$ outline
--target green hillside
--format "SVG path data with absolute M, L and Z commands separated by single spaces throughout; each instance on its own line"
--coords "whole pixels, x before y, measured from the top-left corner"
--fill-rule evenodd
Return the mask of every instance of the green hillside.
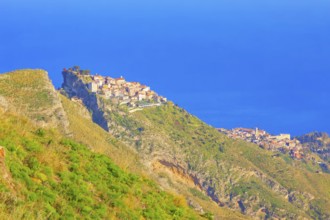
M 123 169 L 141 173 L 142 172 L 141 165 L 139 162 L 138 156 L 130 148 L 125 145 L 120 141 L 104 130 L 92 121 L 88 111 L 82 104 L 72 101 L 62 95 L 60 95 L 63 107 L 66 113 L 69 123 L 70 136 L 74 139 L 85 144 L 95 152 L 102 153 L 108 156 L 118 165 Z
M 193 182 L 192 189 L 200 191 L 209 196 L 221 206 L 228 207 L 249 215 L 262 217 L 287 217 L 294 218 L 303 217 L 318 218 L 323 219 L 329 217 L 330 197 L 330 175 L 314 173 L 319 167 L 309 161 L 296 161 L 284 155 L 273 157 L 273 153 L 264 150 L 255 145 L 240 141 L 229 139 L 187 112 L 171 103 L 162 106 L 147 109 L 128 114 L 124 107 L 118 107 L 117 111 L 112 110 L 107 113 L 108 120 L 113 122 L 109 129 L 118 138 L 129 145 L 133 146 L 146 161 L 149 168 L 160 174 L 158 180 L 162 181 L 164 170 L 171 173 L 183 175 Z M 158 164 L 162 165 L 159 170 L 153 168 Z
M 24 70 L 19 70 L 0 75 L 0 107 L 6 110 L 27 116 L 40 126 L 45 127 L 45 126 L 50 128 L 55 127 L 65 132 L 67 131 L 67 120 L 64 112 L 58 97 L 58 93 L 55 91 L 54 87 L 49 79 L 46 71 L 37 69 L 28 69 Z
M 141 162 L 136 151 L 128 147 L 96 124 L 92 122 L 88 113 L 84 106 L 81 103 L 72 101 L 63 96 L 61 96 L 63 106 L 70 122 L 70 129 L 72 137 L 73 138 L 90 146 L 94 151 L 102 153 L 108 156 L 118 165 L 123 169 L 136 173 L 143 176 L 149 176 L 153 177 L 154 172 L 149 173 L 147 168 Z M 200 191 L 189 188 L 185 190 L 177 190 L 178 187 L 163 187 L 176 194 L 180 194 L 185 198 L 191 199 L 202 206 L 205 213 L 212 213 L 217 217 L 224 219 L 247 219 L 247 217 L 240 214 L 240 213 L 232 211 L 228 209 L 220 207 L 202 193 Z M 156 181 L 158 177 L 158 174 L 156 174 Z M 160 175 L 166 175 L 164 172 Z
M 320 165 L 309 159 L 295 160 L 284 154 L 275 153 L 260 148 L 256 145 L 228 138 L 183 109 L 169 102 L 135 111 L 90 92 L 79 78 L 72 74 L 67 78 L 62 95 L 55 91 L 44 70 L 19 70 L 0 76 L 0 219 L 156 219 L 198 219 L 202 218 L 213 219 L 247 219 L 251 217 L 255 219 L 330 219 L 330 174 L 320 172 Z M 99 127 L 93 120 L 102 124 Z M 313 154 L 311 158 L 319 158 Z
M 47 75 L 44 71 L 34 70 L 22 70 L 0 76 L 0 85 L 2 85 L 0 93 L 2 103 L 0 110 L 0 219 L 199 219 L 203 217 L 188 207 L 185 198 L 165 192 L 152 181 L 138 173 L 134 174 L 119 167 L 106 154 L 118 152 L 125 154 L 125 150 L 119 150 L 124 146 L 110 136 L 98 131 L 98 127 L 94 124 L 95 130 L 88 135 L 92 137 L 104 138 L 112 146 L 118 150 L 105 152 L 103 148 L 93 147 L 93 143 L 88 143 L 89 138 L 78 142 L 77 140 L 88 134 L 79 135 L 73 131 L 65 132 L 57 126 L 64 125 L 60 123 L 49 124 L 46 116 L 53 117 L 48 111 L 55 101 L 64 113 L 58 94 L 49 86 Z M 34 116 L 37 111 L 46 123 L 42 123 L 44 128 L 40 127 L 39 118 Z M 69 127 L 73 130 L 78 127 L 83 128 L 81 124 L 74 125 L 74 116 Z M 67 106 L 66 110 L 71 117 L 70 108 Z M 67 118 L 65 112 L 65 118 L 57 118 L 58 122 Z M 55 99 L 49 100 L 48 94 Z M 20 97 L 13 96 L 20 93 Z M 210 217 L 206 212 L 205 217 Z M 68 99 L 62 102 L 70 102 Z M 20 110 L 17 106 L 23 106 Z M 32 87 L 28 88 L 30 82 Z M 19 87 L 17 83 L 21 83 Z
M 9 105 L 14 106 L 19 112 L 32 113 L 36 113 L 37 111 L 44 110 L 51 108 L 55 98 L 51 92 L 54 89 L 50 83 L 46 72 L 42 70 L 19 70 L 8 73 L 0 75 L 0 90 L 1 96 L 5 97 Z
M 88 89 L 86 83 L 79 74 L 73 71 L 63 72 L 64 79 L 63 88 L 68 97 L 76 97 L 93 113 L 97 111 L 97 115 L 92 118 L 112 134 L 115 138 L 133 149 L 139 156 L 145 168 L 154 179 L 163 187 L 183 195 L 189 199 L 193 198 L 195 206 L 210 207 L 211 201 L 223 210 L 222 206 L 240 212 L 244 215 L 262 219 L 266 218 L 288 218 L 295 219 L 299 218 L 324 219 L 330 218 L 330 175 L 319 172 L 320 166 L 310 159 L 295 160 L 284 154 L 278 154 L 260 148 L 256 145 L 242 141 L 230 139 L 179 107 L 170 102 L 164 103 L 156 107 L 138 108 L 132 109 L 131 105 L 123 105 L 115 99 L 105 97 L 101 90 L 92 92 Z
M 6 151 L 5 159 L 1 158 L 0 195 L 0 219 L 59 219 L 81 218 L 88 219 L 110 219 L 114 218 L 123 219 L 198 219 L 198 215 L 188 209 L 183 198 L 172 196 L 162 191 L 151 181 L 136 175 L 131 174 L 122 170 L 103 154 L 94 153 L 85 146 L 70 139 L 64 138 L 55 132 L 38 128 L 31 125 L 28 120 L 9 114 L 0 114 L 0 144 Z

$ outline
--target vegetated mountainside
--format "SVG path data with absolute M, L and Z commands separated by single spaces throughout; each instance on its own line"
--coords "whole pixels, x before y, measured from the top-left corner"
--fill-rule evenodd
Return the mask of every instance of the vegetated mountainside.
M 79 91 L 89 92 L 83 88 L 78 88 L 84 84 L 77 78 L 74 79 L 75 75 L 71 75 L 71 82 L 75 85 L 66 95 L 71 94 L 72 98 L 71 100 L 61 94 L 62 103 L 70 123 L 69 129 L 71 133 L 70 134 L 74 139 L 82 142 L 91 147 L 94 151 L 102 153 L 108 156 L 117 164 L 122 168 L 143 176 L 149 175 L 148 170 L 140 161 L 140 156 L 136 152 L 135 148 L 133 149 L 124 144 L 117 138 L 96 124 L 91 119 L 92 117 L 84 105 L 87 101 L 76 99 L 77 92 L 71 93 L 72 90 Z M 211 213 L 215 215 L 215 219 L 247 219 L 247 216 L 243 216 L 239 212 L 235 212 L 225 208 L 220 207 L 209 198 L 201 192 L 193 187 L 187 187 L 186 184 L 180 184 L 173 187 L 171 182 L 169 187 L 167 183 L 162 187 L 176 194 L 179 194 L 187 198 L 189 205 L 195 209 L 200 213 Z M 169 181 L 182 180 L 185 182 L 185 178 L 177 175 L 171 175 L 172 173 L 165 170 L 159 173 L 163 178 L 160 179 L 162 183 L 170 177 Z M 84 95 L 83 94 L 83 98 L 91 99 Z M 153 176 L 159 179 L 159 178 L 158 174 Z M 98 101 L 101 105 L 103 103 Z M 190 181 L 188 177 L 188 182 Z
M 95 94 L 90 94 L 98 99 L 98 108 L 102 112 L 101 117 L 107 121 L 107 130 L 120 140 L 135 149 L 142 159 L 145 165 L 163 187 L 173 189 L 183 194 L 189 191 L 200 198 L 199 202 L 206 201 L 210 198 L 219 205 L 240 211 L 244 214 L 258 218 L 290 218 L 295 219 L 304 218 L 325 219 L 330 218 L 330 176 L 326 174 L 315 173 L 319 166 L 308 161 L 296 161 L 284 155 L 274 157 L 273 153 L 261 149 L 256 145 L 237 140 L 232 140 L 221 134 L 215 129 L 207 125 L 181 108 L 170 102 L 162 106 L 149 108 L 131 114 L 125 106 L 117 106 L 110 101 L 102 98 Z M 86 85 L 75 83 L 71 85 L 67 84 L 63 86 L 69 97 L 78 96 L 88 109 L 93 108 L 84 100 L 89 98 L 79 93 L 80 90 L 87 90 Z M 72 87 L 76 92 L 72 94 Z M 78 77 L 73 81 L 79 81 Z
M 76 141 L 83 135 L 77 135 L 77 125 L 72 125 L 76 119 L 70 109 L 74 104 L 62 97 L 64 105 L 67 104 L 65 110 L 61 103 L 60 96 L 49 93 L 49 86 L 46 80 L 39 81 L 40 77 L 47 80 L 47 73 L 36 70 L 23 70 L 0 76 L 0 84 L 6 86 L 13 94 L 20 94 L 25 97 L 15 97 L 2 87 L 0 93 L 4 104 L 0 108 L 0 219 L 138 219 L 199 219 L 203 217 L 188 207 L 184 198 L 163 191 L 152 181 L 141 175 L 133 174 L 120 168 L 104 153 L 97 153 L 103 149 L 97 147 L 92 149 L 93 141 L 87 146 Z M 74 130 L 68 133 L 58 127 L 59 123 L 52 123 L 52 117 L 56 117 L 51 114 L 53 106 L 49 104 L 48 97 L 56 99 L 50 101 L 63 107 L 56 110 L 62 112 L 67 121 L 61 126 Z M 108 140 L 110 145 L 119 149 L 125 147 L 109 135 L 91 132 L 92 137 Z M 14 80 L 18 76 L 21 86 L 14 84 L 17 80 L 8 81 L 8 77 Z M 23 81 L 30 81 L 32 88 L 28 87 Z M 30 92 L 34 95 L 22 93 L 21 89 L 26 92 Z M 40 118 L 35 116 L 40 116 L 45 122 L 39 123 Z M 205 217 L 211 217 L 206 212 Z M 38 105 L 33 108 L 32 103 Z M 68 118 L 64 112 L 68 111 Z M 45 108 L 48 104 L 49 111 Z M 83 116 L 84 110 L 80 110 Z M 34 78 L 36 73 L 39 77 Z M 42 96 L 43 100 L 38 100 Z M 84 115 L 87 120 L 88 115 Z
M 139 161 L 138 155 L 130 148 L 114 137 L 109 133 L 93 122 L 90 114 L 83 104 L 79 102 L 73 101 L 62 95 L 60 95 L 63 107 L 67 115 L 69 122 L 70 137 L 86 145 L 95 152 L 101 153 L 106 155 L 110 157 L 113 161 L 123 169 L 129 171 L 141 174 L 143 175 L 143 169 L 141 169 L 141 164 Z
M 182 109 L 170 103 L 164 106 L 148 109 L 121 118 L 119 114 L 113 116 L 111 120 L 116 121 L 118 127 L 123 127 L 127 129 L 126 133 L 121 130 L 109 129 L 118 132 L 117 137 L 134 146 L 152 170 L 162 172 L 167 170 L 184 176 L 192 181 L 191 188 L 204 192 L 220 205 L 239 210 L 248 215 L 257 216 L 290 217 L 295 218 L 308 215 L 314 218 L 321 212 L 324 218 L 328 216 L 328 211 L 330 191 L 330 176 L 314 173 L 318 166 L 308 162 L 294 161 L 287 157 L 272 158 L 273 154 L 263 150 L 255 145 L 229 139 L 222 135 L 213 128 L 205 124 Z
M 309 150 L 318 154 L 325 160 L 329 162 L 330 162 L 330 138 L 328 134 L 324 132 L 311 132 L 311 133 L 297 137 L 296 138 L 302 143 L 305 148 L 305 149 Z
M 35 70 L 25 69 L 27 70 L 19 70 L 0 75 L 0 106 L 5 110 L 25 115 L 37 123 L 38 126 L 45 127 L 55 127 L 64 131 L 67 132 L 68 122 L 66 115 L 63 109 L 57 92 L 49 79 L 46 71 L 37 69 Z
M 113 163 L 107 156 L 93 152 L 85 146 L 69 139 L 64 138 L 55 132 L 38 128 L 31 125 L 28 120 L 9 114 L 0 114 L 0 144 L 6 151 L 5 158 L 1 158 L 0 195 L 0 219 L 72 219 L 76 218 L 91 219 L 110 219 L 114 218 L 123 219 L 139 219 L 143 217 L 149 219 L 199 219 L 198 215 L 187 207 L 184 198 L 176 197 L 163 192 L 152 182 L 139 176 L 125 172 Z

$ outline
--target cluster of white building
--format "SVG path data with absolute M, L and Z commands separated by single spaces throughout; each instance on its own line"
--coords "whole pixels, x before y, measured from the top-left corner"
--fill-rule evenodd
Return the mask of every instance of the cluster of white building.
M 303 158 L 302 149 L 302 145 L 299 140 L 295 139 L 292 140 L 290 134 L 282 134 L 274 136 L 270 134 L 263 130 L 259 130 L 258 128 L 254 129 L 244 128 L 235 128 L 231 130 L 221 128 L 217 130 L 227 136 L 234 139 L 240 139 L 257 144 L 262 148 L 269 150 L 278 151 L 288 151 L 292 157 L 299 159 Z
M 71 68 L 64 71 L 69 71 L 79 76 L 83 81 L 87 83 L 87 86 L 90 92 L 99 94 L 106 99 L 110 99 L 114 102 L 121 104 L 126 104 L 131 107 L 148 107 L 162 104 L 167 102 L 166 98 L 158 95 L 158 94 L 150 89 L 150 87 L 143 85 L 138 82 L 128 82 L 122 77 L 119 78 L 105 77 L 98 75 L 82 74 L 82 70 L 75 68 Z

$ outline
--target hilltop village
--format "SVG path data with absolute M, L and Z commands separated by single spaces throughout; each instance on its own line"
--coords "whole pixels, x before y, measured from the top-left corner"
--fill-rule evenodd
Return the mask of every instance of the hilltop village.
M 72 73 L 76 75 L 83 80 L 84 84 L 85 82 L 90 92 L 95 93 L 101 96 L 106 99 L 111 99 L 111 101 L 120 105 L 126 105 L 129 107 L 135 107 L 144 108 L 154 106 L 159 106 L 167 102 L 166 98 L 158 95 L 157 93 L 151 90 L 148 86 L 140 84 L 139 82 L 128 82 L 122 77 L 118 78 L 106 77 L 96 74 L 97 75 L 91 75 L 89 70 L 80 70 L 78 66 L 71 68 L 62 70 Z
M 244 128 L 235 128 L 231 130 L 220 128 L 218 131 L 233 139 L 240 139 L 257 144 L 260 147 L 267 150 L 275 151 L 279 151 L 283 153 L 289 153 L 292 158 L 301 159 L 304 157 L 303 149 L 302 145 L 299 140 L 295 139 L 292 140 L 290 134 L 282 134 L 275 136 L 272 135 L 263 130 L 259 130 L 258 128 L 254 129 Z

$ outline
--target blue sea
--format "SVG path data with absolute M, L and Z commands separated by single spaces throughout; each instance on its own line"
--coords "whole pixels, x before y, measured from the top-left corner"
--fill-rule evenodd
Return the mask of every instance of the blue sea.
M 25 68 L 41 68 L 47 70 L 56 87 L 60 87 L 62 81 L 61 68 L 77 65 L 92 72 L 116 77 L 121 75 L 130 81 L 140 81 L 215 127 L 231 128 L 236 127 L 258 127 L 273 133 L 289 133 L 297 135 L 316 130 L 330 132 L 330 0 L 182 0 L 142 0 L 138 1 L 128 0 L 113 1 L 109 0 L 88 1 L 66 0 L 49 1 L 33 0 L 0 0 L 0 73 Z

